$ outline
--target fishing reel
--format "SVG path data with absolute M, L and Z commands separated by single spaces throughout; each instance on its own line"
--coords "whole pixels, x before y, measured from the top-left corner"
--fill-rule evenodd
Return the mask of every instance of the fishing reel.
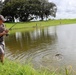
M 9 36 L 9 34 L 6 34 L 6 36 Z
M 6 36 L 10 35 L 8 33 L 9 30 L 5 30 L 6 34 L 7 32 Z

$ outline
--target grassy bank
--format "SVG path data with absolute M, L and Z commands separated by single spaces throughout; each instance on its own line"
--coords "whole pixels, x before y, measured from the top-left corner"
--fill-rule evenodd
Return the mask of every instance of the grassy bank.
M 37 22 L 20 22 L 20 23 L 5 23 L 7 28 L 10 28 L 12 25 L 17 24 L 12 29 L 14 29 L 14 31 L 17 31 L 20 30 L 23 31 L 23 28 L 25 31 L 33 30 L 34 28 L 36 28 L 36 27 L 40 27 L 40 28 L 46 27 L 47 26 L 63 25 L 63 24 L 75 24 L 76 23 L 76 19 L 64 19 L 64 20 L 48 20 L 48 21 L 37 21 Z M 22 30 L 21 29 L 22 29 Z
M 60 68 L 52 69 L 48 69 L 44 67 L 43 67 L 39 69 L 35 69 L 32 64 L 28 63 L 30 64 L 26 63 L 28 64 L 20 64 L 20 63 L 15 61 L 11 61 L 7 59 L 6 58 L 3 66 L 0 62 L 0 75 L 76 75 L 76 72 L 73 70 L 71 65 L 67 67 L 59 69 Z
M 27 64 L 23 65 L 24 64 L 19 64 L 19 63 L 7 60 L 6 59 L 4 64 L 3 66 L 0 62 L 0 75 L 62 75 L 60 73 L 56 73 L 56 70 L 51 72 L 50 70 L 44 69 L 40 70 L 42 69 L 36 70 L 34 69 L 31 64 Z

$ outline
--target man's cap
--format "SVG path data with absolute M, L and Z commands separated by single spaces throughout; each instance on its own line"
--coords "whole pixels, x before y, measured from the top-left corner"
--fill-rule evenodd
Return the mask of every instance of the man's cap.
M 5 21 L 7 20 L 1 15 L 0 16 L 0 20 Z

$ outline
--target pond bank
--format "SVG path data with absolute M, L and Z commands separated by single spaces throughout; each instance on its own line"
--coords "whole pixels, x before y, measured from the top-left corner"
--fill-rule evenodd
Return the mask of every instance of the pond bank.
M 14 25 L 14 27 L 12 27 L 12 31 L 14 29 L 14 30 L 18 30 L 18 29 L 25 29 L 26 31 L 28 31 L 38 27 L 40 28 L 49 26 L 64 25 L 64 24 L 75 24 L 76 23 L 76 19 L 63 19 L 63 20 L 48 20 L 48 21 L 37 21 L 37 22 L 19 22 L 19 23 L 5 23 L 6 26 L 7 28 L 10 28 L 12 25 Z M 14 25 L 15 24 L 15 25 Z
M 5 59 L 5 62 L 3 66 L 0 62 L 0 75 L 5 75 L 3 74 L 8 75 L 70 75 L 71 73 L 72 72 L 68 70 L 71 70 L 69 68 L 65 68 L 64 71 L 63 73 L 60 69 L 60 71 L 58 74 L 57 70 L 58 72 L 58 68 L 54 70 L 50 70 L 46 68 L 41 68 L 37 70 L 33 68 L 33 67 L 30 63 L 28 64 L 21 64 L 17 62 L 15 62 Z

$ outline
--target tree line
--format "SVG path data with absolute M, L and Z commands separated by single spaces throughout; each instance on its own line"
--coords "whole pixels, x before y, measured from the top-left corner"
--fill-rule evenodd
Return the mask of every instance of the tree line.
M 36 19 L 41 18 L 39 19 L 44 20 L 44 18 L 48 18 L 49 16 L 50 15 L 54 17 L 56 17 L 57 7 L 54 3 L 50 2 L 50 3 L 46 0 L 6 0 L 0 4 L 2 4 L 1 12 L 0 13 L 3 15 L 9 20 L 13 22 L 14 20 L 14 18 L 19 18 L 20 21 L 29 21 L 35 18 Z

